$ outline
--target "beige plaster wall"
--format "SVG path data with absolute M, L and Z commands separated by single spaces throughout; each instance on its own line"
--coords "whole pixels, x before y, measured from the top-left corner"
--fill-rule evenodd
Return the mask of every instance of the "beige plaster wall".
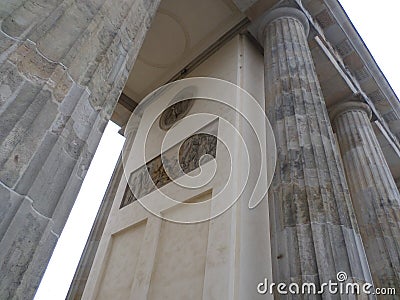
M 250 210 L 248 206 L 248 192 L 243 194 L 239 200 L 223 214 L 211 220 L 194 224 L 179 224 L 160 219 L 150 213 L 137 201 L 120 209 L 120 204 L 126 187 L 126 178 L 122 177 L 110 215 L 104 231 L 82 299 L 259 299 L 267 299 L 257 293 L 257 284 L 266 278 L 271 278 L 268 208 L 267 202 L 263 201 L 256 209 Z M 224 79 L 243 87 L 262 104 L 264 100 L 263 83 L 263 56 L 245 36 L 237 36 L 220 49 L 191 73 L 188 77 L 206 76 Z M 186 206 L 160 204 L 160 193 L 154 192 L 143 197 L 142 202 L 152 203 L 152 207 L 168 218 L 186 214 L 212 213 L 220 203 L 204 202 L 211 199 L 212 195 L 223 188 L 228 176 L 239 182 L 243 181 L 241 169 L 246 162 L 235 149 L 226 149 L 218 142 L 216 159 L 217 169 L 214 179 L 200 189 L 183 189 L 174 183 L 169 183 L 160 190 L 180 201 L 201 202 L 207 203 L 198 210 L 191 209 Z M 141 164 L 137 157 L 144 154 L 142 148 L 145 137 L 146 118 L 159 108 L 157 103 L 152 103 L 145 110 L 135 138 L 131 147 L 131 154 L 126 165 L 128 169 L 135 170 Z M 213 112 L 231 120 L 244 136 L 249 130 L 248 126 L 237 121 L 227 108 L 215 103 L 197 100 L 189 113 L 204 112 Z M 165 132 L 158 128 L 158 122 L 154 122 L 147 139 L 146 158 L 152 158 L 159 155 Z M 203 165 L 202 171 L 206 175 L 212 171 L 213 163 L 209 162 Z M 233 190 L 225 193 L 227 204 L 234 195 Z M 237 106 L 245 107 L 247 103 L 241 103 L 239 98 Z M 193 131 L 202 124 L 191 124 Z M 219 135 L 224 136 L 224 131 L 220 128 Z

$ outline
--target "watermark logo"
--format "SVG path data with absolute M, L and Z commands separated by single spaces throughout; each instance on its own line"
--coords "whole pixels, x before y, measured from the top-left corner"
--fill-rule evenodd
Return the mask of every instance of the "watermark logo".
M 395 288 L 376 288 L 370 283 L 366 283 L 350 282 L 350 281 L 346 272 L 341 271 L 336 274 L 336 280 L 330 280 L 319 285 L 311 282 L 305 282 L 301 284 L 293 282 L 289 284 L 281 282 L 282 283 L 277 283 L 273 282 L 269 283 L 267 277 L 257 285 L 257 292 L 260 294 L 276 294 L 285 295 L 289 294 L 296 295 L 320 295 L 324 294 L 339 295 L 396 295 L 396 291 Z
M 274 173 L 276 160 L 276 146 L 271 126 L 262 106 L 264 99 L 259 102 L 249 93 L 237 85 L 223 80 L 205 77 L 180 80 L 164 85 L 151 93 L 141 101 L 128 121 L 125 132 L 127 141 L 122 153 L 124 172 L 135 200 L 151 213 L 161 218 L 180 223 L 194 223 L 209 220 L 221 214 L 231 207 L 239 198 L 248 202 L 249 209 L 253 209 L 265 198 Z M 187 203 L 182 195 L 189 194 L 193 191 L 202 191 L 208 188 L 212 189 L 212 196 L 209 200 L 197 203 Z M 162 213 L 166 209 L 177 205 L 184 206 L 187 213 L 176 215 L 172 218 Z

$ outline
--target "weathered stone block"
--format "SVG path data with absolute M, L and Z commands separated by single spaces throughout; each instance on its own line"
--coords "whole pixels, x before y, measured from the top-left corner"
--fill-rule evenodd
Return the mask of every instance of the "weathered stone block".
M 11 1 L 4 1 L 0 3 L 0 18 L 4 19 L 6 17 L 13 11 L 20 6 L 23 2 L 23 0 L 15 0 Z
M 0 143 L 4 143 L 5 140 L 15 125 L 32 103 L 35 101 L 36 97 L 40 91 L 40 88 L 27 82 L 26 81 L 18 91 L 18 94 L 7 106 L 3 107 L 1 114 L 2 120 L 2 129 L 0 132 Z
M 18 179 L 38 147 L 46 131 L 53 121 L 57 113 L 57 108 L 55 104 L 51 102 L 50 92 L 41 90 L 37 95 L 34 100 L 26 109 L 23 114 L 19 114 L 19 119 L 14 125 L 2 144 L 2 151 L 0 157 L 3 167 L 0 173 L 0 177 L 4 182 L 10 186 L 14 185 Z
M 101 1 L 90 1 L 80 2 L 78 1 L 71 4 L 57 21 L 37 42 L 38 49 L 47 57 L 53 61 L 59 61 L 68 51 L 71 48 L 82 33 L 88 26 L 99 9 L 101 4 L 102 3 L 95 3 Z
M 30 201 L 25 199 L 22 204 L 18 209 L 2 240 L 2 246 L 0 250 L 0 261 L 2 261 L 0 268 L 0 298 L 5 299 L 10 299 L 15 298 L 15 290 L 17 290 L 24 275 L 33 259 L 36 247 L 39 243 L 42 237 L 43 232 L 48 223 L 48 219 L 41 216 L 32 210 Z
M 15 94 L 18 88 L 20 88 L 24 81 L 22 77 L 18 73 L 16 67 L 8 62 L 5 62 L 0 68 L 0 83 L 1 81 L 0 90 L 0 108 L 5 105 L 12 99 L 13 94 Z
M 19 72 L 23 73 L 26 78 L 31 81 L 38 84 L 43 84 L 50 77 L 54 70 L 57 65 L 56 63 L 50 61 L 44 57 L 37 51 L 36 46 L 32 42 L 28 41 L 19 46 L 9 57 L 9 60 L 14 63 L 17 67 Z
M 1 197 L 0 206 L 0 240 L 2 239 L 7 229 L 15 214 L 23 200 L 23 196 L 16 193 L 10 189 L 5 186 L 0 184 L 0 193 Z
M 54 146 L 59 136 L 47 131 L 44 137 L 34 156 L 32 157 L 23 174 L 16 185 L 15 190 L 19 193 L 24 195 L 28 193 L 29 190 L 43 166 Z
M 76 158 L 70 157 L 72 156 L 65 151 L 65 139 L 59 138 L 52 149 L 42 168 L 41 168 L 28 192 L 28 196 L 33 200 L 33 207 L 44 216 L 51 218 L 54 210 L 60 198 L 66 183 L 71 175 L 73 169 L 76 162 Z

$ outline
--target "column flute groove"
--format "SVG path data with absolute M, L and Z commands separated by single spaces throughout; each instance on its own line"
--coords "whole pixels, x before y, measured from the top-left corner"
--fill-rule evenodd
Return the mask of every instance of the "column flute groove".
M 367 167 L 368 163 L 367 159 L 365 155 L 365 150 L 361 149 L 357 149 L 357 154 L 351 162 L 352 166 L 351 165 L 352 169 L 356 169 L 356 168 L 361 166 L 362 170 L 360 174 L 356 174 L 359 181 L 352 179 L 354 178 L 349 178 L 349 182 L 350 186 L 355 185 L 360 182 L 365 184 L 361 187 L 366 189 L 368 181 L 371 181 L 373 176 L 368 170 Z M 350 128 L 350 120 L 352 119 L 354 125 L 356 122 L 354 117 L 349 114 L 347 118 L 343 118 L 341 125 Z M 351 132 L 347 136 L 348 142 L 350 146 L 351 141 L 356 141 L 356 132 Z M 385 244 L 379 244 L 378 247 L 387 249 Z M 372 212 L 377 218 L 376 210 L 373 210 Z M 382 231 L 382 224 L 379 223 L 378 225 Z M 360 175 L 362 174 L 367 175 L 364 177 Z M 375 207 L 376 209 L 375 204 L 371 204 Z M 360 224 L 361 227 L 361 221 Z
M 297 63 L 294 71 L 288 68 L 289 77 L 291 82 L 296 82 L 299 88 L 300 92 L 298 92 L 300 101 L 299 102 L 299 108 L 301 104 L 301 109 L 297 109 L 294 105 L 294 114 L 301 114 L 301 110 L 306 111 L 306 107 L 305 102 L 306 96 L 303 92 L 303 89 L 308 90 L 306 89 L 312 90 L 314 87 L 312 79 L 306 82 L 306 87 L 304 88 L 301 80 L 299 76 L 296 76 L 296 74 L 300 74 L 301 70 L 299 65 Z M 295 26 L 295 34 L 292 32 L 294 24 L 290 24 L 289 18 L 285 20 L 288 26 L 288 35 L 286 38 L 294 37 L 293 39 L 293 43 L 288 43 L 288 48 L 294 53 L 301 53 L 304 59 L 303 47 L 300 46 L 299 42 L 299 38 L 303 32 L 296 30 L 299 28 Z M 307 203 L 307 211 L 308 217 L 311 221 L 312 217 L 311 211 L 313 210 L 312 195 L 309 188 L 310 184 L 309 179 L 305 173 L 304 168 L 302 168 L 305 181 L 305 187 Z M 310 237 L 313 246 L 314 256 L 317 257 L 317 253 L 315 249 L 317 248 L 314 237 L 311 233 Z M 318 162 L 316 158 L 314 149 L 313 148 L 314 154 L 313 161 L 313 165 L 317 166 Z M 286 61 L 288 66 L 290 66 L 290 62 L 287 58 L 286 51 L 285 53 Z M 322 189 L 321 182 L 319 182 L 319 191 L 322 195 Z M 306 120 L 308 130 L 311 130 L 310 123 Z M 318 269 L 319 265 L 318 259 L 316 262 L 316 266 Z M 305 68 L 305 73 L 309 76 L 308 70 Z M 299 128 L 297 123 L 297 119 L 295 116 L 296 127 Z M 300 131 L 297 131 L 297 136 L 300 136 Z M 301 163 L 305 164 L 303 156 Z M 303 274 L 307 272 L 306 270 L 301 270 Z M 314 112 L 316 110 L 315 106 L 312 106 Z M 301 147 L 300 142 L 298 145 L 299 149 Z M 291 84 L 291 86 L 296 86 L 295 84 Z M 330 249 L 325 249 L 328 251 Z

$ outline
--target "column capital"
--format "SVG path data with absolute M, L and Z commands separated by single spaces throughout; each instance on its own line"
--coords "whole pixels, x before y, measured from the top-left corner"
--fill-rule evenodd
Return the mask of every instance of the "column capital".
M 368 104 L 365 103 L 360 101 L 350 100 L 352 101 L 346 101 L 335 105 L 330 108 L 329 109 L 329 116 L 331 120 L 332 123 L 334 123 L 336 118 L 342 114 L 351 111 L 361 111 L 365 112 L 370 120 L 372 117 L 372 112 Z
M 304 13 L 300 10 L 292 7 L 280 7 L 275 9 L 267 11 L 262 17 L 258 29 L 258 39 L 263 42 L 264 38 L 265 28 L 272 22 L 280 18 L 289 17 L 294 18 L 301 22 L 303 26 L 306 36 L 308 36 L 309 30 L 309 23 L 308 19 Z

